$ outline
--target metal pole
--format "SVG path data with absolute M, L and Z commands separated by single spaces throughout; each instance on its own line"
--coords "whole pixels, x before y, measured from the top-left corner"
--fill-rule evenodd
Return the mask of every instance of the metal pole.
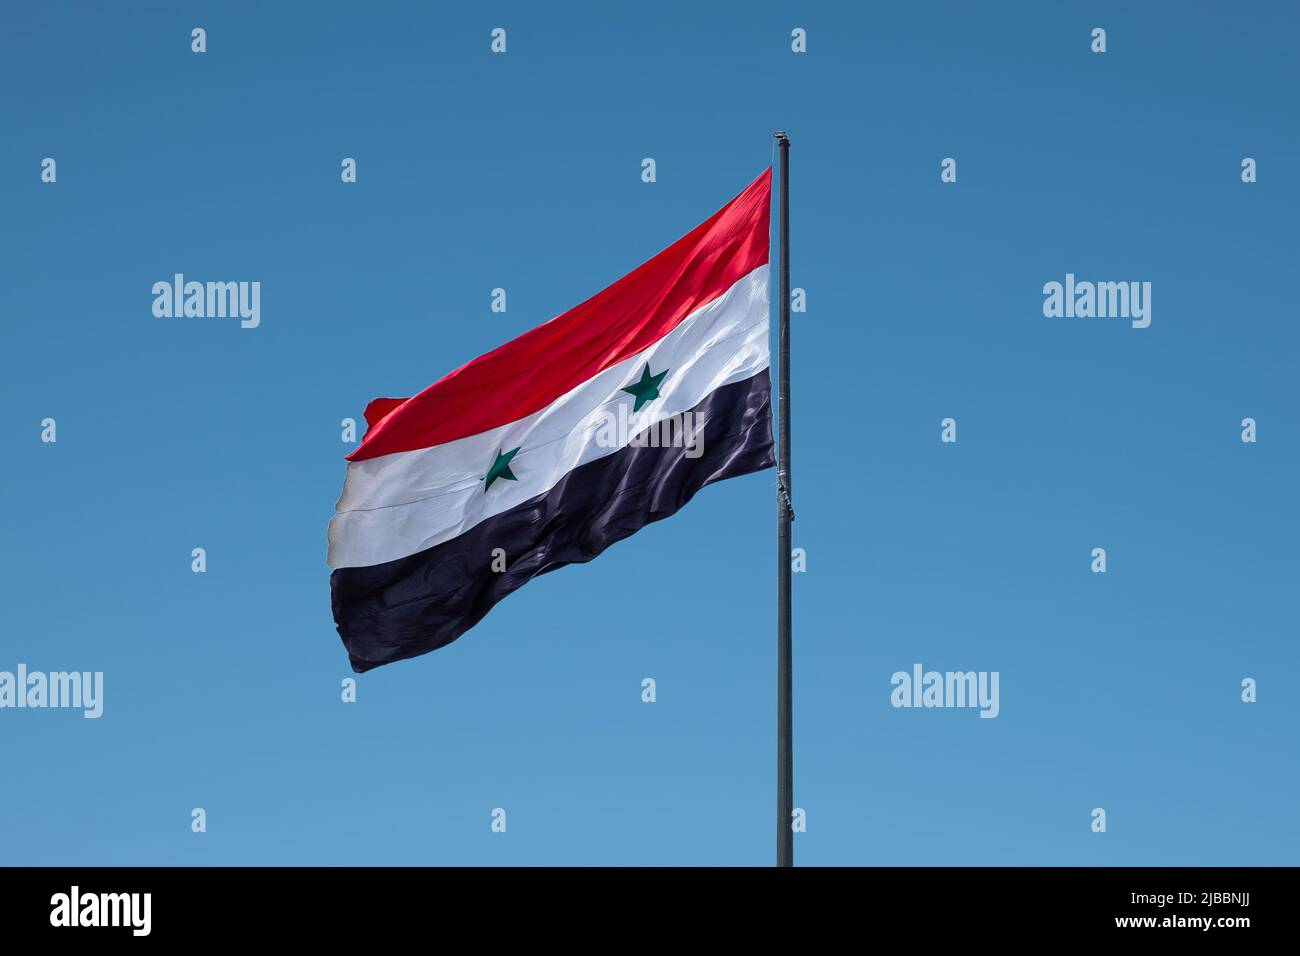
M 783 130 L 774 133 L 780 149 L 780 198 L 778 340 L 778 495 L 778 603 L 777 754 L 777 843 L 776 866 L 793 866 L 793 799 L 791 594 L 792 574 L 791 522 L 793 517 L 791 493 L 790 430 L 789 316 L 790 302 L 789 264 L 789 139 Z

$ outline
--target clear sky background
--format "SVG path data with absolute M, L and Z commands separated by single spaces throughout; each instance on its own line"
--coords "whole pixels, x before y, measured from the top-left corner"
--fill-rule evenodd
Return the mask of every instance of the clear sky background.
M 362 675 L 355 705 L 339 700 L 351 671 L 330 615 L 325 529 L 345 477 L 340 424 L 376 396 L 410 395 L 469 359 L 576 304 L 645 260 L 722 206 L 772 161 L 772 129 L 791 132 L 793 281 L 808 297 L 793 329 L 795 538 L 809 569 L 795 578 L 795 801 L 809 816 L 795 856 L 803 864 L 1239 864 L 1300 862 L 1296 728 L 1300 329 L 1296 313 L 1300 13 L 1291 3 L 315 4 L 5 3 L 0 14 L 3 534 L 0 669 L 104 671 L 106 712 L 0 710 L 0 864 L 769 864 L 774 855 L 774 472 L 721 483 L 596 560 L 529 583 L 451 647 Z M 1001 714 L 891 708 L 889 675 L 917 662 L 934 669 L 1000 671 Z M 178 272 L 197 280 L 260 280 L 262 323 L 153 317 L 151 285 Z M 1152 323 L 1043 317 L 1043 283 L 1079 279 L 1152 281 Z M 508 53 L 489 53 L 489 30 L 507 29 Z M 1108 549 L 1108 573 L 1089 572 L 1092 548 Z M 192 27 L 207 28 L 208 53 L 190 53 Z M 340 183 L 342 157 L 358 160 L 358 183 Z M 940 183 L 942 158 L 958 160 L 958 183 Z M 1242 678 L 1258 679 L 1258 703 L 1240 702 Z M 489 312 L 492 288 L 507 289 L 507 314 Z M 57 418 L 58 444 L 40 443 L 44 417 Z M 1090 53 L 1090 30 L 1107 29 L 1108 52 Z M 790 52 L 792 28 L 808 30 L 808 53 Z M 190 573 L 193 547 L 207 549 L 208 573 Z M 1239 440 L 1245 416 L 1258 420 L 1258 444 Z M 1107 809 L 1108 832 L 1091 833 L 1091 808 Z M 947 416 L 958 420 L 958 444 L 938 440 Z M 493 807 L 509 814 L 505 835 L 489 832 Z M 58 183 L 39 181 L 45 156 L 57 159 Z M 208 833 L 191 833 L 193 807 L 207 810 Z M 1240 181 L 1245 156 L 1258 160 L 1258 183 Z M 658 702 L 641 703 L 642 678 L 657 680 Z M 642 158 L 656 159 L 658 182 L 641 182 Z

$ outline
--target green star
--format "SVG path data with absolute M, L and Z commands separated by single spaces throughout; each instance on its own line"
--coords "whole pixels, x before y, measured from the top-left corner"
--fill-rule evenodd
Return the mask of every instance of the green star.
M 660 397 L 659 386 L 670 369 L 666 369 L 657 375 L 651 375 L 648 363 L 644 367 L 640 380 L 628 386 L 624 386 L 621 390 L 635 396 L 634 413 L 640 410 L 643 405 Z
M 511 461 L 520 450 L 518 447 L 508 452 L 498 452 L 495 460 L 485 476 L 485 492 L 489 489 L 492 483 L 498 478 L 514 481 L 518 480 L 509 467 Z

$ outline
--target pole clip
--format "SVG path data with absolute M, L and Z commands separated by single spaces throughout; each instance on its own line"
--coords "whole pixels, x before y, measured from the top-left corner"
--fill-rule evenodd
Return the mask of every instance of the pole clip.
M 786 487 L 779 474 L 777 480 L 778 488 L 791 521 L 795 521 L 795 513 L 790 496 Z

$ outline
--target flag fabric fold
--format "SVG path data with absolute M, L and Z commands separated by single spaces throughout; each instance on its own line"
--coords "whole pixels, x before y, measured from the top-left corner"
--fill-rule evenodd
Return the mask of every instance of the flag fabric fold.
M 736 198 L 677 242 L 586 302 L 463 366 L 410 399 L 377 399 L 366 408 L 368 431 L 350 459 L 344 488 L 329 528 L 332 609 L 338 629 L 356 672 L 442 648 L 478 622 L 496 603 L 537 575 L 592 558 L 645 525 L 674 514 L 704 485 L 774 466 L 769 373 L 768 267 L 771 170 L 767 170 Z

